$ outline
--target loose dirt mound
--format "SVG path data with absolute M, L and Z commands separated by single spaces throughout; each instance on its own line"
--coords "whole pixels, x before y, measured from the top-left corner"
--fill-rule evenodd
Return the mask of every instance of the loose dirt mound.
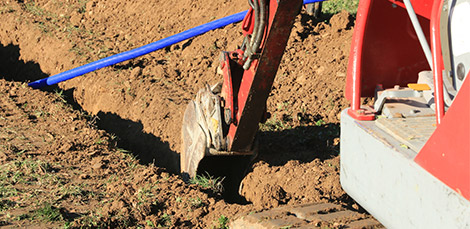
M 31 81 L 75 67 L 88 62 L 137 47 L 227 15 L 245 10 L 249 5 L 243 1 L 178 1 L 177 5 L 167 1 L 140 1 L 98 0 L 66 2 L 43 1 L 0 2 L 0 68 L 0 76 L 11 82 L 1 81 L 1 88 L 6 97 L 1 99 L 1 125 L 13 130 L 2 134 L 1 145 L 5 146 L 0 155 L 5 181 L 13 191 L 9 194 L 1 193 L 3 223 L 22 225 L 43 222 L 37 212 L 45 206 L 52 212 L 57 212 L 59 221 L 76 226 L 155 226 L 200 227 L 223 226 L 226 218 L 243 211 L 259 210 L 283 204 L 294 204 L 314 201 L 339 203 L 345 206 L 357 207 L 340 188 L 338 172 L 339 152 L 339 113 L 346 105 L 343 93 L 350 39 L 352 34 L 352 19 L 346 12 L 336 15 L 328 22 L 319 22 L 304 14 L 298 16 L 267 105 L 272 117 L 260 128 L 260 156 L 243 182 L 242 192 L 253 204 L 242 205 L 225 203 L 217 193 L 197 186 L 184 184 L 179 178 L 180 126 L 186 104 L 204 84 L 221 81 L 216 73 L 218 54 L 223 50 L 233 50 L 242 40 L 239 25 L 230 25 L 146 56 L 91 73 L 60 84 L 57 92 L 39 92 L 26 87 L 21 82 Z M 21 171 L 29 182 L 13 181 L 15 171 Z M 24 197 L 41 195 L 45 196 L 34 201 Z M 40 176 L 56 177 L 51 182 Z M 73 108 L 63 102 L 72 103 Z
M 268 111 L 272 113 L 272 118 L 262 125 L 261 142 L 260 162 L 254 164 L 253 172 L 249 173 L 243 182 L 242 194 L 256 206 L 269 207 L 287 203 L 294 203 L 343 200 L 347 197 L 339 184 L 339 128 L 338 124 L 340 111 L 346 107 L 346 102 L 343 95 L 350 41 L 352 34 L 350 17 L 346 11 L 331 17 L 331 26 L 324 23 L 316 23 L 303 14 L 295 25 L 281 66 L 274 84 L 272 94 L 268 101 Z

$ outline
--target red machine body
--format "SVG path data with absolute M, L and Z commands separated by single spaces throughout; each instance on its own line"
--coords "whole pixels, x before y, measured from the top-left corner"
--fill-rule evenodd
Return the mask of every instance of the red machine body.
M 468 200 L 470 200 L 470 149 L 469 145 L 470 139 L 470 83 L 467 76 L 467 80 L 460 89 L 458 95 L 429 140 L 416 157 L 415 161 L 425 169 Z
M 351 107 L 342 113 L 341 124 L 341 183 L 346 192 L 388 228 L 468 228 L 470 224 L 470 87 L 468 67 L 470 63 L 469 33 L 463 30 L 470 28 L 470 0 L 436 0 L 432 1 L 414 0 L 407 2 L 391 0 L 365 0 L 360 1 L 350 55 L 346 89 L 346 96 L 351 102 Z M 374 107 L 361 105 L 361 98 L 375 96 Z M 428 89 L 419 89 L 411 84 L 424 84 Z
M 444 116 L 443 87 L 442 73 L 444 69 L 440 35 L 440 29 L 439 20 L 441 16 L 440 12 L 443 7 L 443 2 L 435 1 L 433 9 L 431 23 L 431 44 L 433 52 L 433 69 L 435 86 L 436 90 L 435 94 L 436 98 L 436 118 L 438 126 L 436 130 L 423 148 L 414 160 L 425 169 L 470 201 L 470 86 L 468 73 L 464 82 L 447 113 Z
M 409 83 L 416 82 L 419 71 L 429 68 L 424 55 L 418 42 L 416 34 L 405 10 L 403 2 L 392 0 L 390 1 L 360 1 L 360 5 L 356 17 L 355 31 L 352 40 L 346 84 L 346 98 L 351 101 L 351 108 L 349 114 L 360 120 L 373 120 L 375 115 L 367 109 L 361 108 L 361 97 L 373 97 L 375 88 L 378 84 L 382 84 L 384 88 L 388 88 L 398 85 L 405 86 Z M 419 21 L 423 27 L 429 27 L 430 9 L 430 1 L 419 0 L 415 6 Z M 389 6 L 393 4 L 399 9 L 391 11 Z M 425 30 L 426 35 L 429 36 L 429 31 Z
M 391 88 L 395 85 L 405 86 L 410 83 L 416 82 L 420 71 L 430 69 L 413 27 L 402 2 L 393 0 L 378 0 L 374 1 L 361 1 L 357 16 L 355 31 L 353 38 L 348 71 L 346 91 L 346 96 L 351 102 L 351 107 L 347 113 L 358 120 L 375 120 L 375 115 L 371 109 L 362 109 L 360 97 L 372 97 L 377 84 L 382 84 L 384 88 Z M 433 1 L 413 0 L 412 3 L 419 20 L 432 49 L 435 88 L 437 129 L 415 159 L 418 164 L 469 200 L 470 200 L 470 128 L 469 119 L 470 99 L 468 78 L 461 88 L 452 105 L 444 117 L 444 105 L 442 91 L 443 84 L 442 80 L 443 60 L 441 48 L 439 20 L 443 1 Z M 390 11 L 390 4 L 396 6 L 396 10 Z

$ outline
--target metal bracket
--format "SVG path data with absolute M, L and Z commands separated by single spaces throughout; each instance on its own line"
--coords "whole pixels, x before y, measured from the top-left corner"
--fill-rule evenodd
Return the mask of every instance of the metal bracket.
M 423 95 L 422 91 L 417 91 L 410 88 L 401 87 L 397 85 L 392 89 L 383 90 L 380 85 L 376 90 L 376 97 L 374 105 L 374 109 L 377 113 L 381 112 L 387 98 L 416 98 L 423 97 Z

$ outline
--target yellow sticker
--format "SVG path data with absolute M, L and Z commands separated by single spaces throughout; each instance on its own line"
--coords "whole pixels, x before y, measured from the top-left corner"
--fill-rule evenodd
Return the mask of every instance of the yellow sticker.
M 424 91 L 431 90 L 431 88 L 426 84 L 414 84 L 410 83 L 409 85 L 408 83 L 408 87 L 414 90 L 420 91 Z
M 217 130 L 219 125 L 219 121 L 217 119 L 213 118 L 211 118 L 212 126 L 212 130 L 215 131 Z

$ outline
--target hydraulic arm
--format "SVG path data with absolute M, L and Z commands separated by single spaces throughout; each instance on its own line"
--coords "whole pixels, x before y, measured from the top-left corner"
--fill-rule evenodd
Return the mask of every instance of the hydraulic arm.
M 220 167 L 228 173 L 230 169 L 221 164 L 220 158 L 227 156 L 241 156 L 249 159 L 256 154 L 256 144 L 255 137 L 258 130 L 259 123 L 266 119 L 266 103 L 295 18 L 302 6 L 302 0 L 248 0 L 251 7 L 242 24 L 242 29 L 244 36 L 243 44 L 235 51 L 221 53 L 220 62 L 220 69 L 223 76 L 223 83 L 205 87 L 198 92 L 195 100 L 189 103 L 184 115 L 182 131 L 183 150 L 181 157 L 181 169 L 183 174 L 192 177 L 199 173 L 216 166 Z M 209 168 L 200 168 L 201 161 L 204 157 L 216 160 L 217 165 L 207 163 Z M 224 164 L 234 164 L 239 163 L 232 157 L 228 157 Z M 239 170 L 244 170 L 242 165 L 237 165 Z

